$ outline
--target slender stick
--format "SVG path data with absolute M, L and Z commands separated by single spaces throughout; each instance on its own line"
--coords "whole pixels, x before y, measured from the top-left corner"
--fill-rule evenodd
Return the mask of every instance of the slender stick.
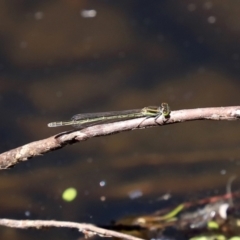
M 128 131 L 136 129 L 158 126 L 183 122 L 185 121 L 206 120 L 240 120 L 240 106 L 233 106 L 231 107 L 200 108 L 184 110 L 172 111 L 169 118 L 162 116 L 156 119 L 154 117 L 133 119 L 132 120 L 122 121 L 94 126 L 90 127 L 80 130 L 75 130 L 64 132 L 48 138 L 27 144 L 0 154 L 0 169 L 7 169 L 12 166 L 20 162 L 25 161 L 36 156 L 42 155 L 48 152 L 56 150 L 61 148 L 69 144 L 72 144 L 81 141 L 87 140 L 93 137 L 110 135 L 111 134 L 115 134 L 119 132 Z
M 30 228 L 34 228 L 38 229 L 46 227 L 58 227 L 75 228 L 77 229 L 84 234 L 86 238 L 91 237 L 95 235 L 97 235 L 101 237 L 114 237 L 129 240 L 142 240 L 142 239 L 125 234 L 110 230 L 103 229 L 90 224 L 62 221 L 49 220 L 43 221 L 45 220 L 20 220 L 4 219 L 0 219 L 0 225 L 8 227 L 25 229 Z

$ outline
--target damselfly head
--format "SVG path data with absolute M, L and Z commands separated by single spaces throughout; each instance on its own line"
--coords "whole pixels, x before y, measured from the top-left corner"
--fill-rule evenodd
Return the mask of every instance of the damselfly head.
M 161 106 L 162 109 L 161 110 L 164 117 L 168 117 L 170 115 L 171 111 L 171 110 L 168 104 L 166 103 L 162 103 Z

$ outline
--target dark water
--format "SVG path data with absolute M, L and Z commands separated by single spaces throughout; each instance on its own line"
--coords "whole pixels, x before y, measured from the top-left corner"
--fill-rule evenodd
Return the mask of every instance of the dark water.
M 68 119 L 75 114 L 85 112 L 121 110 L 136 108 L 168 102 L 173 110 L 200 107 L 213 107 L 239 105 L 240 47 L 239 3 L 226 4 L 215 1 L 120 1 L 24 1 L 1 1 L 0 48 L 0 101 L 1 117 L 0 132 L 2 141 L 0 147 L 3 152 L 30 142 L 42 139 L 67 129 L 51 129 L 46 126 L 48 122 Z M 176 204 L 196 196 L 207 196 L 225 192 L 228 179 L 239 172 L 240 157 L 239 122 L 223 122 L 197 121 L 123 133 L 88 140 L 22 163 L 10 170 L 0 171 L 0 218 L 27 219 L 51 219 L 106 224 L 121 217 L 131 214 L 149 213 L 172 204 Z M 0 227 L 1 239 L 54 239 L 76 239 L 81 236 L 77 231 L 67 230 L 16 230 Z M 69 187 L 77 188 L 77 198 L 69 203 L 62 201 L 62 192 Z M 170 200 L 161 200 L 165 194 L 171 194 Z M 233 188 L 237 189 L 239 179 L 233 183 Z

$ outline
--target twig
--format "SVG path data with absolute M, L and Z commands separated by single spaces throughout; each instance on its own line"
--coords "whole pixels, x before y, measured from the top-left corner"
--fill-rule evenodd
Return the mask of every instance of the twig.
M 80 141 L 87 140 L 93 137 L 102 136 L 113 134 L 124 131 L 128 131 L 136 129 L 156 126 L 160 126 L 168 124 L 178 123 L 186 121 L 203 120 L 240 120 L 240 106 L 233 106 L 231 107 L 201 108 L 175 111 L 172 111 L 169 118 L 165 119 L 162 115 L 158 119 L 152 118 L 141 118 L 118 122 L 99 125 L 90 127 L 80 130 L 75 130 L 61 133 L 57 135 L 39 141 L 33 142 L 0 154 L 0 169 L 6 169 L 18 163 L 18 162 L 25 161 L 33 157 L 38 156 L 43 154 L 63 147 L 68 144 L 72 144 Z
M 60 227 L 75 228 L 77 229 L 84 234 L 86 238 L 91 237 L 95 235 L 97 235 L 101 237 L 115 237 L 128 240 L 143 240 L 140 238 L 134 237 L 129 235 L 113 231 L 100 228 L 90 224 L 71 222 L 64 221 L 46 220 L 47 221 L 41 220 L 20 220 L 4 219 L 0 219 L 0 225 L 8 227 L 25 229 L 30 228 L 34 228 L 38 229 L 46 227 Z

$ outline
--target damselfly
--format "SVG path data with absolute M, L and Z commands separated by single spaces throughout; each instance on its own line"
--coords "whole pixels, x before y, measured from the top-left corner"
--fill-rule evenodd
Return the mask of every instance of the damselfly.
M 86 113 L 74 115 L 70 121 L 66 121 L 54 122 L 48 124 L 48 127 L 55 127 L 71 125 L 75 128 L 81 129 L 87 127 L 100 124 L 116 122 L 126 120 L 144 117 L 148 118 L 151 117 L 155 117 L 156 119 L 160 116 L 162 115 L 167 118 L 170 114 L 170 108 L 168 104 L 166 103 L 162 103 L 160 107 L 154 106 L 145 107 L 141 109 L 128 110 L 122 111 L 103 112 L 95 113 Z

